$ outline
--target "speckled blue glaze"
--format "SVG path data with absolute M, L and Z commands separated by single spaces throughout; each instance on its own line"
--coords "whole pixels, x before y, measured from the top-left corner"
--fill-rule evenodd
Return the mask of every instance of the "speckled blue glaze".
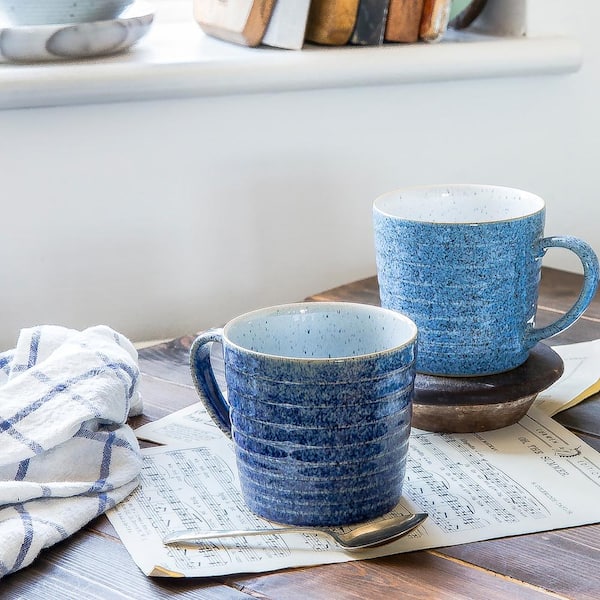
M 279 448 L 277 453 L 263 453 L 247 450 L 240 446 L 236 446 L 236 453 L 243 458 L 242 462 L 252 468 L 262 471 L 269 476 L 277 475 L 284 478 L 315 481 L 316 480 L 346 478 L 358 478 L 364 476 L 364 472 L 368 472 L 372 475 L 385 471 L 391 467 L 396 468 L 399 461 L 401 462 L 408 449 L 408 439 L 399 433 L 400 439 L 390 440 L 390 445 L 380 453 L 373 453 L 369 456 L 359 454 L 351 459 L 340 462 L 334 455 L 314 462 L 299 459 L 294 453 L 286 452 L 284 448 Z
M 241 448 L 237 448 L 237 453 L 245 458 L 242 462 L 244 469 L 250 469 L 261 472 L 268 482 L 291 478 L 295 481 L 308 482 L 317 489 L 321 485 L 335 483 L 344 483 L 347 479 L 356 482 L 363 481 L 365 470 L 379 477 L 387 477 L 398 473 L 397 463 L 408 450 L 408 439 L 403 441 L 390 450 L 378 455 L 368 458 L 362 456 L 354 460 L 341 463 L 336 461 L 330 462 L 306 462 L 293 459 L 286 461 L 284 470 L 280 459 L 247 451 Z
M 404 469 L 399 469 L 394 476 L 381 479 L 375 483 L 363 480 L 359 483 L 348 487 L 339 486 L 333 483 L 327 488 L 320 489 L 300 483 L 285 485 L 274 481 L 270 487 L 257 482 L 257 476 L 251 473 L 248 475 L 244 470 L 240 470 L 240 482 L 250 500 L 249 506 L 261 504 L 261 509 L 271 513 L 264 516 L 280 522 L 281 513 L 293 519 L 299 512 L 312 514 L 312 518 L 324 519 L 336 523 L 350 522 L 349 517 L 353 522 L 369 520 L 375 507 L 379 512 L 382 503 L 386 508 L 385 513 L 396 505 L 401 495 L 404 473 Z
M 330 524 L 347 524 L 366 521 L 391 511 L 397 504 L 401 496 L 401 485 L 398 489 L 390 489 L 385 496 L 353 498 L 349 499 L 340 498 L 339 502 L 321 503 L 320 499 L 315 498 L 308 502 L 301 502 L 294 500 L 289 502 L 274 496 L 253 494 L 246 493 L 245 500 L 251 510 L 263 517 L 280 523 L 325 525 Z
M 338 386 L 338 405 L 333 412 L 329 405 L 319 406 L 301 406 L 274 401 L 265 402 L 258 400 L 255 396 L 253 402 L 243 401 L 249 395 L 231 394 L 231 401 L 236 403 L 232 407 L 247 416 L 262 421 L 272 422 L 274 418 L 282 424 L 288 424 L 292 426 L 298 423 L 318 423 L 325 427 L 339 427 L 352 426 L 358 422 L 365 423 L 378 420 L 391 415 L 406 408 L 406 397 L 405 390 L 412 385 L 410 369 L 405 369 L 400 377 L 392 375 L 384 379 L 385 387 L 388 391 L 385 395 L 387 399 L 385 403 L 375 400 L 362 403 L 356 401 L 357 396 L 353 394 L 349 401 L 339 399 L 345 397 L 341 389 L 342 385 Z M 371 395 L 376 384 L 384 382 L 380 380 L 374 383 L 371 379 L 372 386 L 366 385 L 366 395 Z M 322 394 L 322 385 L 315 386 L 315 393 Z M 395 387 L 389 387 L 393 381 Z M 342 386 L 348 387 L 349 383 Z
M 243 315 L 229 322 L 223 330 L 215 329 L 197 337 L 190 352 L 192 376 L 201 398 L 216 423 L 233 439 L 243 496 L 251 509 L 263 517 L 290 524 L 337 525 L 374 518 L 391 509 L 400 499 L 408 448 L 416 356 L 416 326 L 411 320 L 397 312 L 371 306 L 347 303 L 302 303 L 268 308 Z M 210 345 L 212 341 L 222 342 L 224 351 L 227 400 L 219 389 L 210 365 Z
M 270 496 L 275 489 L 282 499 L 292 500 L 296 498 L 309 500 L 313 497 L 325 501 L 339 503 L 338 499 L 332 495 L 352 495 L 356 494 L 367 495 L 386 495 L 388 487 L 395 487 L 402 484 L 403 473 L 400 469 L 390 467 L 385 471 L 378 472 L 378 476 L 375 482 L 367 480 L 361 476 L 350 478 L 339 478 L 335 479 L 329 477 L 308 479 L 296 479 L 288 481 L 276 475 L 266 474 L 262 471 L 240 464 L 239 471 L 240 477 L 245 480 L 247 487 L 257 494 L 264 494 L 267 489 Z
M 252 437 L 267 441 L 291 443 L 303 446 L 317 446 L 338 448 L 343 445 L 354 445 L 394 434 L 401 426 L 407 422 L 407 411 L 404 409 L 375 421 L 365 421 L 358 424 L 349 426 L 313 425 L 314 421 L 310 421 L 310 426 L 285 423 L 260 421 L 249 417 L 239 410 L 233 409 L 230 414 L 232 424 L 232 428 L 242 431 Z
M 573 236 L 543 238 L 545 214 L 544 200 L 525 191 L 495 186 L 465 185 L 440 185 L 400 190 L 383 195 L 374 202 L 373 218 L 377 269 L 382 306 L 399 311 L 411 317 L 419 327 L 419 354 L 416 370 L 427 374 L 453 376 L 485 375 L 507 371 L 522 364 L 535 344 L 564 330 L 579 318 L 592 300 L 598 284 L 598 261 L 592 247 Z M 542 258 L 549 247 L 564 247 L 576 253 L 584 266 L 584 283 L 578 300 L 566 314 L 547 327 L 535 329 L 535 319 Z
M 320 463 L 325 470 L 332 464 L 339 464 L 356 461 L 362 461 L 391 452 L 402 444 L 408 434 L 410 410 L 407 410 L 407 421 L 397 431 L 390 435 L 376 438 L 361 443 L 334 445 L 303 445 L 290 442 L 283 444 L 246 435 L 239 429 L 233 429 L 233 437 L 237 447 L 254 453 L 278 459 L 292 460 L 313 463 Z

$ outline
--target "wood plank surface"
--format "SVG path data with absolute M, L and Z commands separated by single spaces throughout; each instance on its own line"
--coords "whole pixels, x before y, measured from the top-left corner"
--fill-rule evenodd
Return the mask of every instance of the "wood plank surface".
M 501 564 L 502 574 L 514 580 L 526 581 L 537 587 L 551 590 L 563 597 L 581 600 L 599 599 L 599 585 L 598 568 L 600 564 L 600 524 L 581 527 L 490 541 L 484 541 L 450 548 L 438 549 L 440 553 L 477 566 L 483 569 L 497 570 Z
M 285 570 L 271 573 L 200 579 L 166 579 L 148 578 L 141 573 L 121 543 L 107 519 L 101 516 L 69 539 L 47 550 L 30 566 L 0 580 L 0 599 L 93 599 L 189 598 L 235 600 L 255 598 L 279 600 L 412 598 L 417 599 L 521 599 L 567 598 L 577 600 L 600 598 L 600 578 L 596 574 L 600 565 L 600 524 L 487 541 L 341 564 Z M 130 420 L 135 427 L 198 401 L 189 373 L 188 354 L 193 336 L 186 336 L 177 340 L 140 350 L 140 367 L 143 373 L 141 389 L 145 406 L 144 415 Z M 544 269 L 540 293 L 539 321 L 552 320 L 572 303 L 581 280 L 580 276 Z M 585 441 L 600 449 L 600 399 L 593 398 L 559 415 L 559 421 L 582 435 Z M 379 304 L 377 280 L 373 277 L 310 296 L 309 300 L 340 300 Z M 565 343 L 600 337 L 600 302 L 597 297 L 582 319 L 566 333 L 552 341 Z
M 185 579 L 171 580 L 151 579 L 141 573 L 118 538 L 98 535 L 86 528 L 46 551 L 30 566 L 0 580 L 0 599 L 83 600 L 89 599 L 108 600 L 163 598 L 222 600 L 247 600 L 253 597 L 234 586 L 221 583 L 219 579 L 199 580 Z
M 473 568 L 466 563 L 450 559 L 435 552 L 413 552 L 370 560 L 301 569 L 241 580 L 245 588 L 258 592 L 261 598 L 283 599 L 322 600 L 409 599 L 464 600 L 504 598 L 509 599 L 548 599 L 553 597 L 543 589 L 523 585 L 507 578 L 492 576 L 490 572 Z

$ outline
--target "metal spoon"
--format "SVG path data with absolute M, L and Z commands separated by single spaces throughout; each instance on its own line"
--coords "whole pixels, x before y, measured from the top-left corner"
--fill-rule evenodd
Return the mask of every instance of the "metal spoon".
M 346 532 L 342 532 L 335 529 L 316 527 L 298 527 L 294 526 L 268 529 L 246 530 L 218 530 L 209 532 L 191 529 L 176 531 L 166 536 L 163 540 L 164 544 L 192 545 L 193 546 L 202 545 L 204 541 L 213 539 L 235 537 L 259 536 L 294 533 L 320 533 L 331 537 L 340 548 L 348 550 L 357 550 L 386 544 L 396 540 L 408 533 L 428 517 L 425 512 L 403 516 L 371 522 L 360 525 Z

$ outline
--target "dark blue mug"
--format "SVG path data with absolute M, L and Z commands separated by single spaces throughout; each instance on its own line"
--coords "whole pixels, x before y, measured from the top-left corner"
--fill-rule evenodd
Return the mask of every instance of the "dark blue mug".
M 246 503 L 256 514 L 275 521 L 299 525 L 337 525 L 367 520 L 380 516 L 395 507 L 400 500 L 409 440 L 415 370 L 417 331 L 415 324 L 404 315 L 378 307 L 351 303 L 298 303 L 262 309 L 235 318 L 222 329 L 213 329 L 196 337 L 190 352 L 192 377 L 206 408 L 223 432 L 233 439 L 242 493 Z M 221 343 L 224 351 L 226 394 L 219 389 L 210 360 L 211 342 Z

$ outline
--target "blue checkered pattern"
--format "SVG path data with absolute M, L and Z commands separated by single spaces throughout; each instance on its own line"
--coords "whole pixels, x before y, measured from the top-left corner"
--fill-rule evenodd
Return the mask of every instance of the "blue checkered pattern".
M 141 413 L 141 400 L 138 393 L 139 372 L 136 351 L 126 338 L 108 327 L 100 326 L 79 331 L 53 326 L 41 326 L 22 331 L 14 349 L 0 354 L 0 578 L 31 563 L 42 549 L 62 540 L 122 500 L 137 486 L 141 463 L 138 443 L 133 432 L 125 423 L 128 415 Z

